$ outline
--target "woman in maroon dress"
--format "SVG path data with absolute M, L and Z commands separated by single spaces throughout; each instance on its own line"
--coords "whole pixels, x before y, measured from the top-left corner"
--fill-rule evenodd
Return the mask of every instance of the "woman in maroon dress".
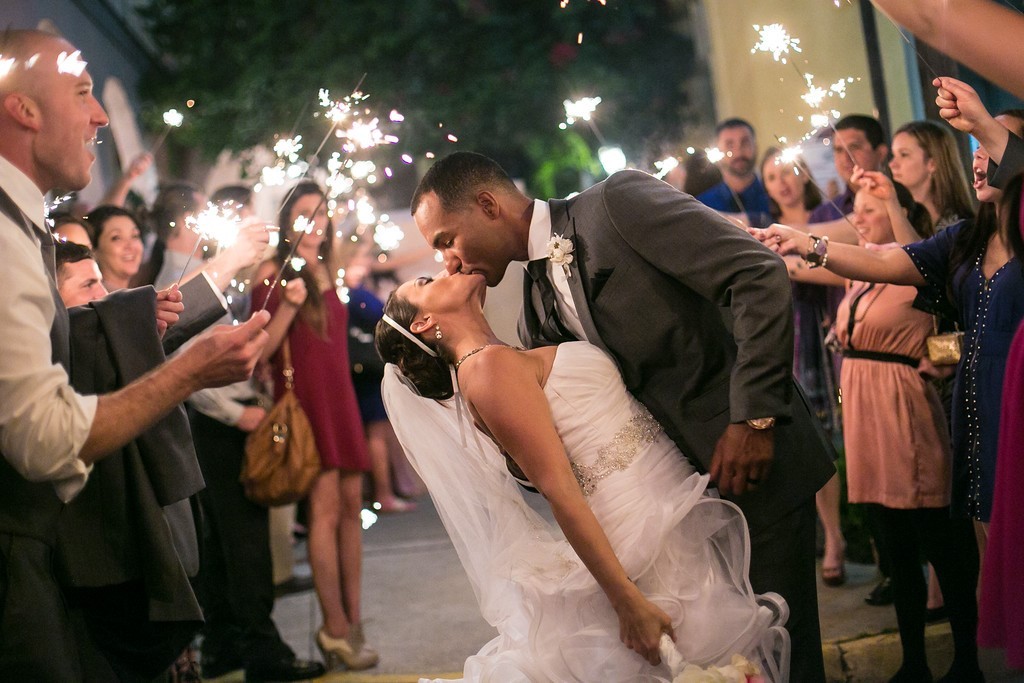
M 1024 670 L 1024 621 L 1020 618 L 1024 605 L 1024 594 L 1020 589 L 1020 572 L 1024 562 L 1024 487 L 1024 323 L 1021 323 L 1012 341 L 1005 372 L 993 503 L 988 542 L 984 558 L 980 600 L 979 645 L 1005 650 L 1006 664 L 1014 670 Z M 1005 188 L 1001 214 L 1007 241 L 1018 260 L 1024 263 L 1024 202 L 1022 177 L 1018 175 Z
M 357 400 L 349 372 L 347 310 L 336 291 L 337 265 L 333 248 L 334 234 L 320 187 L 305 181 L 296 187 L 280 213 L 281 238 L 275 258 L 264 263 L 256 274 L 252 306 L 261 306 L 274 277 L 300 233 L 294 228 L 297 220 L 312 229 L 303 237 L 281 279 L 285 286 L 274 287 L 267 308 L 274 316 L 266 328 L 270 338 L 263 359 L 272 361 L 277 395 L 283 391 L 283 343 L 287 341 L 294 370 L 294 391 L 311 424 L 323 467 L 309 494 L 309 559 L 324 621 L 316 640 L 329 667 L 340 663 L 353 670 L 375 666 L 379 655 L 364 644 L 361 623 L 361 526 L 362 476 L 370 467 Z

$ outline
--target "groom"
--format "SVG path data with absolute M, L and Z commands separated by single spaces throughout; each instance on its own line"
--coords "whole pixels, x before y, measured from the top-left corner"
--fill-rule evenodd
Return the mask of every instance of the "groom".
M 457 152 L 437 162 L 422 179 L 411 202 L 414 219 L 425 240 L 443 255 L 448 273 L 481 273 L 490 287 L 499 284 L 510 261 L 523 261 L 528 273 L 520 334 L 530 347 L 580 338 L 603 348 L 615 358 L 627 387 L 651 412 L 698 469 L 709 472 L 720 492 L 743 509 L 751 530 L 752 555 L 750 577 L 755 592 L 778 591 L 790 605 L 789 628 L 793 642 L 792 681 L 824 681 L 815 582 L 815 492 L 834 474 L 830 451 L 792 378 L 793 331 L 790 286 L 784 263 L 741 230 L 692 198 L 645 173 L 625 170 L 567 200 L 533 201 L 521 193 L 497 163 L 477 153 Z M 571 242 L 571 258 L 552 249 L 555 234 Z

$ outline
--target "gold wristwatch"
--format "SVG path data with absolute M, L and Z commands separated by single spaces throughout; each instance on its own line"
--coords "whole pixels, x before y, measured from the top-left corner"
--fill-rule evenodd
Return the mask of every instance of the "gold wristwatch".
M 776 422 L 776 417 L 765 417 L 761 418 L 745 419 L 746 424 L 751 428 L 755 430 L 761 431 L 770 429 L 774 427 Z

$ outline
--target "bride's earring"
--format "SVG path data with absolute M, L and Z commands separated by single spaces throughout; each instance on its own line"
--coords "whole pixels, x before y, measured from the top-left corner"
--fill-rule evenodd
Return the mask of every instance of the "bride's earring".
M 442 333 L 440 329 L 439 325 L 435 325 L 435 339 L 440 340 L 442 339 Z

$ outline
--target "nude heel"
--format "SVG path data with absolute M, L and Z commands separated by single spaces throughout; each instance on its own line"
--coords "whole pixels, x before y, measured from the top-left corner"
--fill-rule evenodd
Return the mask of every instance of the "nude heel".
M 316 641 L 327 666 L 331 669 L 343 665 L 350 670 L 360 670 L 374 667 L 379 661 L 378 653 L 366 645 L 362 631 L 362 624 L 354 624 L 348 639 L 330 637 L 323 628 L 318 631 Z

